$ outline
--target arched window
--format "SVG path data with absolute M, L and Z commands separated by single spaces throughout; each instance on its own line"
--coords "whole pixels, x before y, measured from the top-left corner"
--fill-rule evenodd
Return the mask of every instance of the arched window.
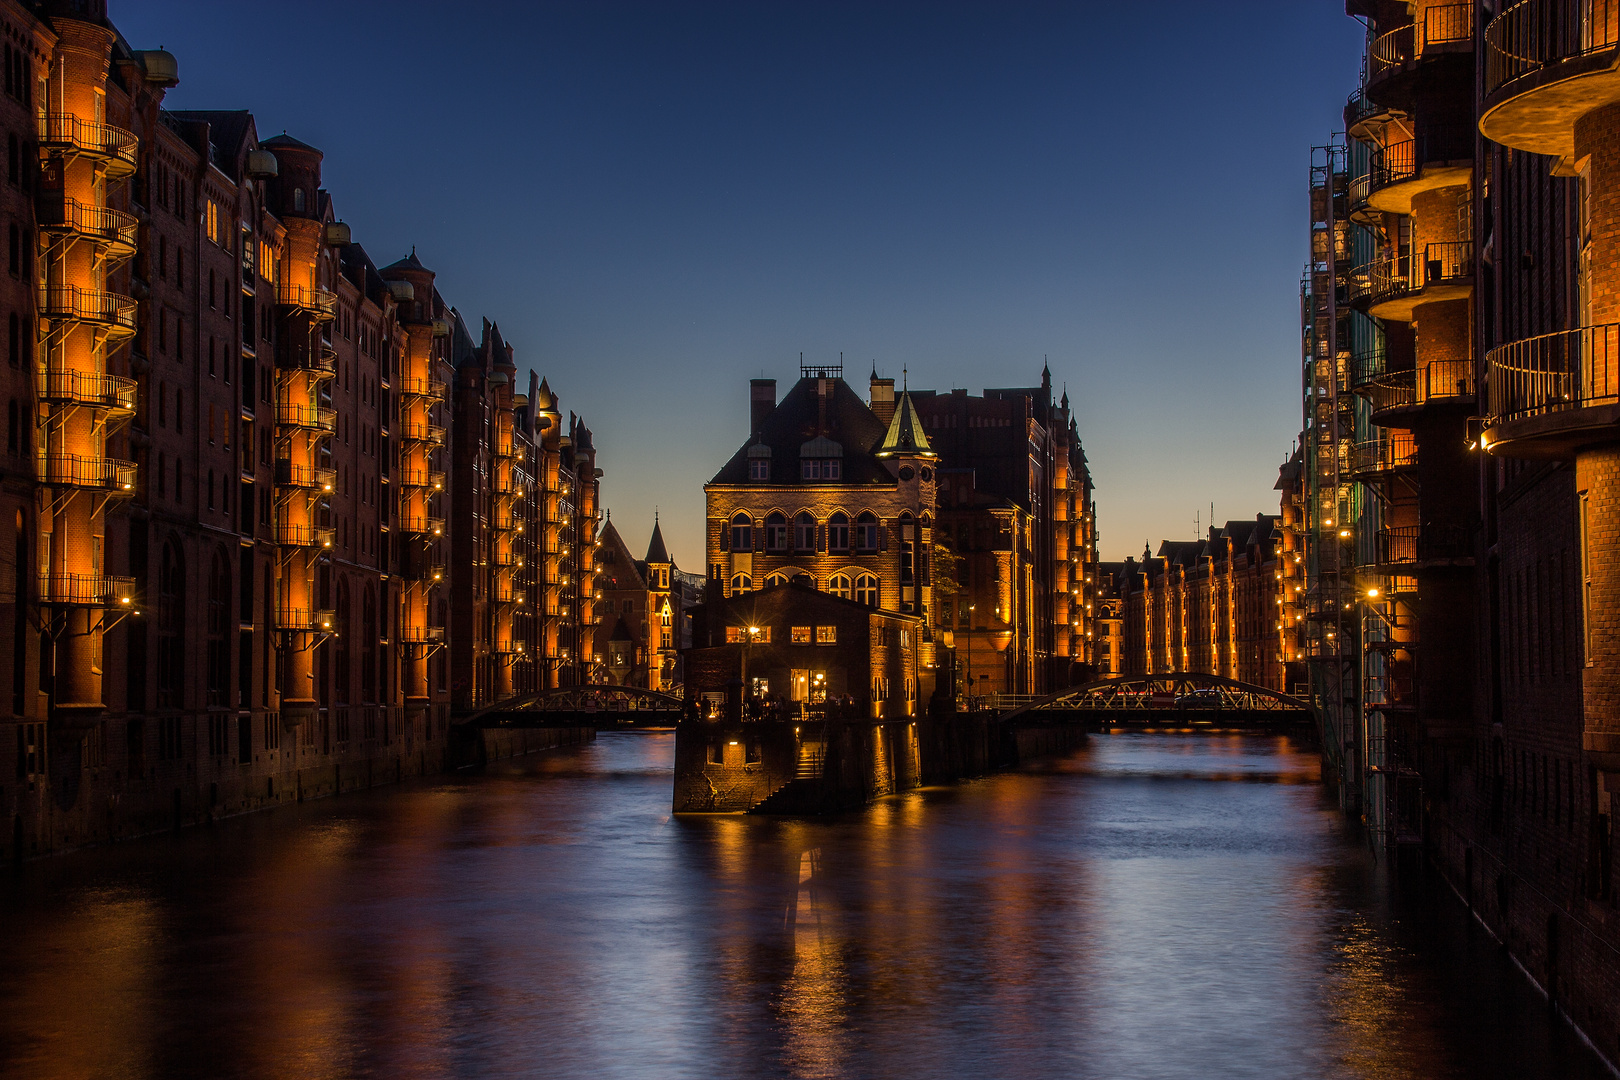
M 786 575 L 779 572 L 774 572 L 767 576 L 763 585 L 767 588 L 788 584 L 789 579 Z
M 739 513 L 732 519 L 731 528 L 731 551 L 736 552 L 746 552 L 752 550 L 752 525 L 750 517 L 745 513 Z
M 765 530 L 766 550 L 773 552 L 781 552 L 786 550 L 788 546 L 788 526 L 786 517 L 780 511 L 773 511 L 766 517 Z
M 165 542 L 160 562 L 157 621 L 158 650 L 157 663 L 157 703 L 160 708 L 176 708 L 182 706 L 184 654 L 184 617 L 185 563 L 173 540 Z
M 829 581 L 827 591 L 835 596 L 846 599 L 851 598 L 851 582 L 849 576 L 842 574 L 836 574 Z
M 796 551 L 803 552 L 812 552 L 815 547 L 816 522 L 812 515 L 805 511 L 801 511 L 795 519 L 794 538 L 794 546 Z
M 752 581 L 750 576 L 746 574 L 739 574 L 733 576 L 731 580 L 731 593 L 734 595 L 752 590 Z
M 878 579 L 870 574 L 862 574 L 857 577 L 855 584 L 855 600 L 859 603 L 871 607 L 878 607 Z
M 850 541 L 849 520 L 847 515 L 840 511 L 831 516 L 828 526 L 828 551 L 833 552 L 845 552 L 849 551 Z
M 871 553 L 878 551 L 879 541 L 879 527 L 877 519 L 870 511 L 862 511 L 856 521 L 856 543 L 858 551 L 862 553 Z
M 208 705 L 212 707 L 224 707 L 229 704 L 230 658 L 227 637 L 229 617 L 231 582 L 227 559 L 222 549 L 215 549 L 209 576 L 206 624 L 207 636 L 207 683 Z

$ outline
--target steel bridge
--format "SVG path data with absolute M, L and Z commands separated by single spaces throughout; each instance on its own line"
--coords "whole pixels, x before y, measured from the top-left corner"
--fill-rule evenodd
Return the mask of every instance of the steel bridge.
M 681 698 L 643 688 L 606 684 L 588 684 L 547 690 L 502 701 L 458 718 L 458 722 L 484 727 L 529 726 L 564 721 L 577 722 L 582 716 L 606 721 L 612 719 L 672 722 L 680 717 L 685 706 Z
M 1033 722 L 1062 719 L 1115 725 L 1235 727 L 1273 728 L 1307 723 L 1313 714 L 1308 701 L 1257 685 L 1210 674 L 1177 672 L 1158 675 L 1113 678 L 1091 682 L 1039 697 L 998 696 L 994 704 L 1003 711 L 1001 720 Z

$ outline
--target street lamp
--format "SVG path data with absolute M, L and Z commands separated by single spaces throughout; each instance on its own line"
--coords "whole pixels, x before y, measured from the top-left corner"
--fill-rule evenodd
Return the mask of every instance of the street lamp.
M 967 702 L 970 712 L 973 707 L 973 692 L 974 686 L 971 668 L 972 650 L 973 614 L 976 610 L 976 605 L 970 603 L 969 608 L 970 615 L 968 628 L 966 669 L 967 679 Z
M 751 691 L 748 675 L 748 661 L 753 643 L 761 631 L 760 627 L 751 625 L 744 628 L 746 633 L 741 667 L 742 695 L 742 710 L 745 719 Z

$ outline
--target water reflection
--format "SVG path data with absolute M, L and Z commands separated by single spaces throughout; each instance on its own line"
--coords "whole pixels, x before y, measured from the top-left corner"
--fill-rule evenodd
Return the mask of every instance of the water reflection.
M 27 865 L 0 886 L 0 1057 L 7 1077 L 866 1076 L 1011 1077 L 1595 1077 L 1605 1074 L 1448 901 L 1389 888 L 1358 838 L 1325 803 L 1313 757 L 1282 739 L 1110 735 L 1051 767 L 911 794 L 835 820 L 670 819 L 669 735 L 605 735 L 595 745 L 506 764 L 488 774 L 283 809 L 198 831 Z

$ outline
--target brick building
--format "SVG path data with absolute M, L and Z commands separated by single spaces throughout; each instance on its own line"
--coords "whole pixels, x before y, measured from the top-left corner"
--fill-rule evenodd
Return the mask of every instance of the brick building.
M 656 521 L 644 560 L 634 558 L 609 516 L 598 538 L 595 578 L 600 614 L 595 636 L 595 662 L 604 673 L 600 681 L 669 692 L 680 682 L 680 650 L 691 646 L 689 631 L 682 641 L 682 630 L 686 623 L 685 598 L 675 565 L 663 540 L 660 524 Z
M 1367 25 L 1366 71 L 1345 109 L 1346 137 L 1315 150 L 1311 173 L 1311 259 L 1303 286 L 1305 417 L 1297 499 L 1305 574 L 1300 642 L 1344 799 L 1389 852 L 1424 853 L 1544 990 L 1613 1062 L 1620 1039 L 1613 814 L 1620 766 L 1620 529 L 1615 528 L 1620 444 L 1620 121 L 1611 71 L 1620 52 L 1620 5 L 1592 0 L 1532 0 L 1496 5 L 1348 0 L 1345 10 Z
M 1119 611 L 1122 675 L 1194 672 L 1217 675 L 1281 691 L 1288 687 L 1278 614 L 1284 582 L 1280 567 L 1283 556 L 1281 518 L 1263 514 L 1250 521 L 1230 521 L 1196 541 L 1162 541 L 1158 553 L 1107 565 L 1114 578 L 1108 587 L 1110 608 Z
M 445 760 L 453 658 L 500 654 L 501 642 L 522 640 L 535 659 L 515 676 L 485 671 L 467 705 L 487 695 L 579 676 L 569 650 L 591 616 L 589 558 L 580 559 L 577 538 L 593 536 L 597 476 L 588 430 L 561 428 L 555 400 L 532 390 L 513 396 L 496 334 L 480 350 L 438 293 L 433 274 L 414 255 L 379 269 L 341 221 L 321 182 L 322 151 L 285 134 L 261 141 L 249 112 L 165 111 L 163 92 L 178 81 L 175 58 L 160 51 L 133 52 L 94 0 L 29 5 L 0 0 L 5 45 L 0 121 L 8 141 L 7 183 L 0 189 L 10 273 L 0 276 L 9 362 L 0 367 L 8 437 L 0 482 L 0 647 L 9 653 L 0 742 L 0 805 L 10 819 L 5 854 L 29 854 L 434 769 Z M 515 557 L 496 537 L 486 563 L 454 582 L 450 548 L 464 519 L 447 524 L 450 500 L 474 498 L 492 482 L 493 534 L 513 502 L 500 489 L 517 473 L 513 530 L 528 530 L 538 553 Z M 503 559 L 521 558 L 535 618 L 451 620 L 461 597 L 509 582 Z M 480 395 L 489 423 L 453 448 L 446 444 L 462 361 L 480 366 L 459 396 Z

